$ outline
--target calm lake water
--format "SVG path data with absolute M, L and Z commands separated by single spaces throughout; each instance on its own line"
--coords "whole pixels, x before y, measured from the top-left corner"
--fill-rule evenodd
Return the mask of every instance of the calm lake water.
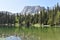
M 9 37 L 15 35 L 16 35 L 23 40 L 60 40 L 60 28 L 27 28 L 21 27 L 23 28 L 0 28 L 0 39 L 4 39 L 3 40 L 7 37 Z

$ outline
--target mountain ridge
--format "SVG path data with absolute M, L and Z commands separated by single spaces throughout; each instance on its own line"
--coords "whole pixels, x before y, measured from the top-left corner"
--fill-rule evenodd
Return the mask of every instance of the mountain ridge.
M 46 8 L 38 6 L 25 6 L 21 12 L 21 14 L 25 14 L 26 12 L 26 14 L 31 13 L 36 13 Z

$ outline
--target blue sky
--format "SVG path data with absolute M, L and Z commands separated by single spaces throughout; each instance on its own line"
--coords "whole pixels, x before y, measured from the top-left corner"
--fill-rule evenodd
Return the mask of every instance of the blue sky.
M 53 7 L 58 1 L 59 5 L 60 3 L 59 4 L 60 0 L 0 0 L 0 11 L 7 11 L 15 13 L 20 12 L 21 12 L 25 5 L 26 6 L 35 6 L 40 5 L 41 6 L 48 7 L 46 6 Z

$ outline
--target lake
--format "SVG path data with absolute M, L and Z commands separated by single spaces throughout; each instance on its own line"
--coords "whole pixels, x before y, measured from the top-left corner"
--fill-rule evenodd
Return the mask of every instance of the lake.
M 16 35 L 22 39 L 23 40 L 60 40 L 60 28 L 51 27 L 41 28 L 37 27 L 39 28 L 32 28 L 34 27 L 30 28 L 26 28 L 24 27 L 20 28 L 16 27 L 18 28 L 0 28 L 0 39 L 3 39 L 10 36 Z

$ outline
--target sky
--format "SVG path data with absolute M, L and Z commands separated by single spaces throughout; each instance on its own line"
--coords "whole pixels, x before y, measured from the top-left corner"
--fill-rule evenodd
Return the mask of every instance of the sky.
M 60 4 L 60 0 L 0 0 L 0 11 L 8 11 L 14 13 L 18 13 L 22 11 L 25 6 L 41 6 L 48 7 L 46 6 L 52 7 L 56 5 L 58 1 L 59 5 Z

